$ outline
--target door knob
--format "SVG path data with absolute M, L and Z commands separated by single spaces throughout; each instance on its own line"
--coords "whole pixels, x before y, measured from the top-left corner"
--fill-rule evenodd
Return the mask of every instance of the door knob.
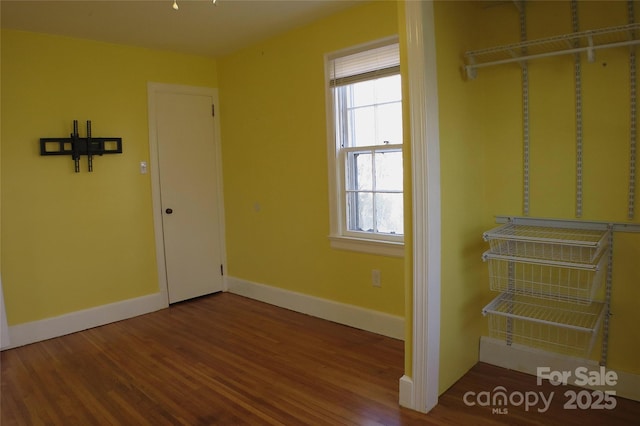
M 172 214 L 173 212 L 174 211 L 170 208 L 167 208 L 165 211 L 166 214 Z

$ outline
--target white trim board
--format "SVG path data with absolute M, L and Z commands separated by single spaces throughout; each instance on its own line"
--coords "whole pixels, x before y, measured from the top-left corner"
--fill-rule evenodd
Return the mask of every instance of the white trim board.
M 317 297 L 233 277 L 227 276 L 226 280 L 229 292 L 291 310 L 338 323 L 400 340 L 404 340 L 404 318 L 376 311 Z
M 434 4 L 433 0 L 405 2 L 409 91 L 411 95 L 409 100 L 411 115 L 412 191 L 413 209 L 412 215 L 413 227 L 413 291 L 412 344 L 411 348 L 412 364 L 411 379 L 404 375 L 400 380 L 400 404 L 420 412 L 428 412 L 438 403 L 439 387 L 440 328 L 441 250 L 441 200 L 438 99 L 436 56 Z
M 413 403 L 414 387 L 412 378 L 404 374 L 399 381 L 399 405 L 405 407 L 411 407 Z
M 95 327 L 149 313 L 168 307 L 167 299 L 161 292 L 149 295 L 121 301 L 45 319 L 16 325 L 9 326 L 10 345 L 1 349 L 9 349 L 73 333 Z
M 577 367 L 586 367 L 591 371 L 598 371 L 599 366 L 597 361 L 582 359 L 545 351 L 520 345 L 507 346 L 503 340 L 483 336 L 480 340 L 480 352 L 479 361 L 509 369 L 533 375 L 537 375 L 537 367 L 548 367 L 553 371 L 565 371 L 574 372 Z M 614 388 L 604 388 L 601 390 L 614 390 L 618 396 L 640 402 L 640 375 L 607 368 L 616 372 L 618 376 L 618 381 Z M 576 385 L 571 380 L 573 376 L 569 377 L 569 384 Z M 585 386 L 591 389 L 598 389 L 597 387 Z

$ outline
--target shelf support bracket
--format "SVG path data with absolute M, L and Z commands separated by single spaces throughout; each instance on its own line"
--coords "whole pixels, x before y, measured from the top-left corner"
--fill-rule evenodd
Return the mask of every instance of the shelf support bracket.
M 522 13 L 524 8 L 524 0 L 513 0 L 513 3 L 519 13 Z
M 470 80 L 474 80 L 477 76 L 477 68 L 473 65 L 475 65 L 475 60 L 473 56 L 469 56 L 467 59 L 468 65 L 464 66 L 466 77 Z
M 594 47 L 593 38 L 592 36 L 588 36 L 587 39 L 588 44 L 587 55 L 588 62 L 591 63 L 595 62 L 595 51 Z

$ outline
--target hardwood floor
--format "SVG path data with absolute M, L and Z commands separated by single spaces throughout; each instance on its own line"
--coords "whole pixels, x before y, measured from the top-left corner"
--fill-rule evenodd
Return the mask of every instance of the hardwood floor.
M 547 413 L 539 413 L 519 407 L 508 407 L 508 414 L 492 414 L 490 407 L 467 407 L 463 401 L 464 392 L 489 391 L 501 385 L 510 390 L 538 390 L 534 377 L 482 364 L 476 366 L 440 398 L 440 403 L 428 416 L 398 406 L 398 381 L 403 373 L 403 342 L 275 307 L 231 294 L 224 293 L 176 304 L 165 310 L 58 338 L 2 352 L 1 367 L 0 425 L 11 425 L 317 425 L 474 425 L 521 424 L 640 425 L 640 403 L 618 398 L 615 410 L 564 411 L 559 399 Z M 561 389 L 542 389 L 562 395 Z

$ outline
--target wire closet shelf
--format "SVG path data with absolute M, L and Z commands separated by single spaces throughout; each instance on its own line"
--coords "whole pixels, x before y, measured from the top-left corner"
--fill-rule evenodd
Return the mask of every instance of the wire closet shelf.
M 517 62 L 522 64 L 530 60 L 547 57 L 581 53 L 586 51 L 588 60 L 592 63 L 595 59 L 595 51 L 601 49 L 639 45 L 640 24 L 634 23 L 626 25 L 577 32 L 483 49 L 465 52 L 464 56 L 466 64 L 464 68 L 468 78 L 472 79 L 476 77 L 476 73 L 479 68 Z

